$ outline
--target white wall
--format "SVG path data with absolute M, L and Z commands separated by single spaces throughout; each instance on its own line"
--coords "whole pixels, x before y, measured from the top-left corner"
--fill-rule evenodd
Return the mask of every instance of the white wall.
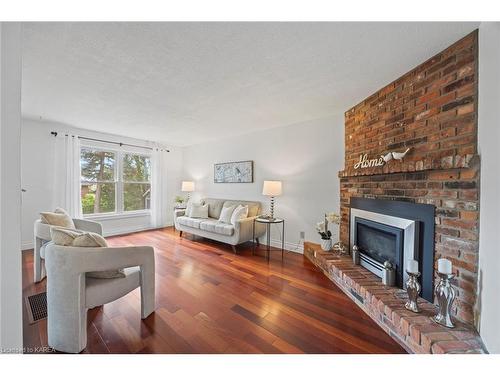
M 263 180 L 283 180 L 283 195 L 276 198 L 275 215 L 286 219 L 285 235 L 286 247 L 291 250 L 297 249 L 302 251 L 299 232 L 304 230 L 307 240 L 318 242 L 318 236 L 315 231 L 315 224 L 322 219 L 324 212 L 339 211 L 339 180 L 337 172 L 343 168 L 344 150 L 344 114 L 339 114 L 335 116 L 254 133 L 184 148 L 184 178 L 196 182 L 196 191 L 193 198 L 208 197 L 264 201 L 264 210 L 268 209 L 268 198 L 261 195 Z M 213 182 L 214 163 L 242 160 L 254 160 L 254 183 L 242 183 L 222 184 Z M 273 244 L 277 245 L 280 238 L 279 232 L 274 228 L 272 234 Z
M 480 333 L 488 350 L 493 353 L 500 353 L 500 280 L 500 249 L 499 245 L 500 221 L 500 202 L 498 195 L 500 188 L 500 168 L 498 150 L 500 140 L 500 23 L 489 23 L 481 23 L 479 31 L 479 109 L 478 125 L 479 137 L 478 143 L 481 160 L 480 234 L 479 267 L 480 271 L 478 308 L 481 312 L 480 321 Z
M 54 157 L 54 138 L 49 132 L 56 131 L 60 134 L 69 133 L 89 137 L 146 146 L 149 142 L 119 136 L 79 129 L 59 123 L 29 119 L 23 119 L 21 133 L 22 187 L 27 191 L 23 193 L 22 214 L 22 249 L 29 249 L 33 247 L 33 222 L 39 217 L 39 212 L 54 209 L 53 196 L 53 185 L 54 177 L 53 173 Z M 168 211 L 173 213 L 174 198 L 179 192 L 182 161 L 182 150 L 175 147 L 167 147 L 170 151 L 167 156 L 168 162 L 165 172 L 167 176 L 167 199 L 169 203 Z M 102 222 L 105 236 L 132 232 L 151 228 L 151 216 L 135 216 L 116 219 L 92 219 Z
M 0 23 L 0 172 L 0 319 L 0 348 L 6 351 L 11 350 L 18 350 L 22 348 L 22 287 L 20 243 L 20 228 L 21 220 L 20 215 L 21 183 L 19 155 L 20 134 L 21 92 L 21 25 L 17 23 Z

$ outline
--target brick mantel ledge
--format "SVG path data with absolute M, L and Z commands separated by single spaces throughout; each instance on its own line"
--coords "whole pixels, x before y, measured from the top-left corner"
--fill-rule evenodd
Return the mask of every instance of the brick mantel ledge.
M 355 169 L 351 167 L 338 172 L 338 178 L 382 175 L 396 173 L 421 172 L 436 170 L 443 170 L 475 168 L 479 165 L 479 156 L 476 154 L 466 154 L 464 155 L 460 155 L 448 156 L 437 159 L 426 158 L 421 160 L 414 160 L 401 162 L 393 160 L 381 167 L 373 167 L 361 169 Z
M 418 303 L 423 312 L 417 314 L 405 309 L 404 305 L 407 296 L 406 292 L 400 289 L 383 285 L 378 277 L 362 267 L 354 264 L 349 256 L 341 256 L 335 253 L 323 251 L 317 243 L 304 242 L 304 256 L 322 270 L 324 274 L 338 286 L 382 328 L 410 353 L 429 354 L 445 354 L 449 353 L 464 354 L 473 354 L 486 353 L 481 338 L 474 328 L 457 320 L 455 329 L 449 329 L 434 322 L 431 318 L 437 313 L 437 307 L 425 300 L 420 298 Z

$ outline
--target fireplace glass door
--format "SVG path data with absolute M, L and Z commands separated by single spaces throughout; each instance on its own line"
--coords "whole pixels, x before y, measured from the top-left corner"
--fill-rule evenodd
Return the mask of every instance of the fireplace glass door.
M 361 260 L 364 266 L 380 276 L 382 275 L 384 262 L 388 261 L 392 264 L 396 271 L 396 278 L 398 286 L 402 286 L 403 278 L 402 270 L 403 260 L 403 239 L 404 233 L 402 229 L 384 224 L 361 218 L 356 218 L 355 233 L 355 241 L 360 250 Z

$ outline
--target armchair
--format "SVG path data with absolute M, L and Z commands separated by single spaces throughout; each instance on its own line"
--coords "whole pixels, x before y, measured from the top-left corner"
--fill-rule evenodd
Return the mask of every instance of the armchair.
M 49 346 L 59 351 L 74 353 L 80 353 L 87 345 L 87 310 L 110 302 L 122 297 L 138 287 L 141 287 L 141 318 L 145 319 L 155 310 L 155 270 L 154 249 L 148 246 L 105 248 L 75 247 L 58 246 L 50 242 L 46 247 L 47 293 L 48 319 L 47 329 Z M 86 277 L 86 272 L 97 271 L 103 271 L 124 268 L 125 278 L 101 279 Z
M 45 276 L 45 271 L 43 266 L 43 262 L 45 257 L 45 249 L 48 242 L 51 241 L 50 229 L 51 225 L 43 223 L 39 219 L 34 222 L 34 282 L 40 282 Z M 73 222 L 77 230 L 92 232 L 102 235 L 102 226 L 100 223 L 88 220 L 72 218 Z

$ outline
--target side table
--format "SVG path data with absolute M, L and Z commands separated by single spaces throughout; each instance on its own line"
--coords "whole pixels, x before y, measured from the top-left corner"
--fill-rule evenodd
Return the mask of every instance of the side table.
M 285 224 L 285 220 L 282 218 L 277 218 L 271 219 L 260 217 L 258 217 L 253 220 L 253 233 L 252 231 L 253 245 L 252 254 L 254 255 L 256 250 L 255 233 L 255 227 L 256 223 L 261 223 L 266 225 L 266 255 L 268 263 L 270 259 L 270 254 L 271 248 L 270 244 L 271 236 L 271 224 L 282 224 L 281 247 L 282 259 L 282 263 L 284 258 L 284 244 Z

